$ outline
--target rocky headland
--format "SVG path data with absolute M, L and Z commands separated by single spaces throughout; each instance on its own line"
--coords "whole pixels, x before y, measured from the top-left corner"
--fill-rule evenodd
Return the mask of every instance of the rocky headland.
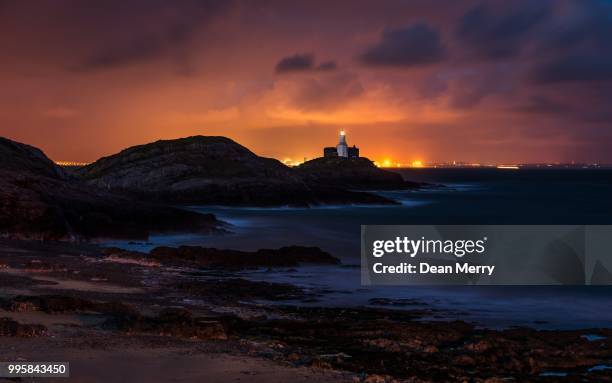
M 404 180 L 400 174 L 376 167 L 372 161 L 364 157 L 349 158 L 333 157 L 321 157 L 306 162 L 295 168 L 297 172 L 305 182 L 323 184 L 339 187 L 352 190 L 397 190 L 416 189 L 427 185 L 422 183 L 412 182 Z
M 163 140 L 126 149 L 114 155 L 106 157 L 78 170 L 77 174 L 89 184 L 105 190 L 111 190 L 151 200 L 182 204 L 201 204 L 255 206 L 309 206 L 323 204 L 394 204 L 392 200 L 371 193 L 352 191 L 354 184 L 350 183 L 346 166 L 337 166 L 335 170 L 343 174 L 337 181 L 329 182 L 317 172 L 310 173 L 309 168 L 295 169 L 286 166 L 277 160 L 258 156 L 243 146 L 225 137 L 195 136 L 173 140 Z M 356 175 L 361 167 L 363 173 L 376 180 L 387 189 L 398 187 L 404 188 L 409 184 L 401 182 L 401 176 L 375 168 L 369 161 L 365 160 L 354 163 L 351 169 Z M 333 172 L 333 164 L 329 164 L 328 171 Z M 366 180 L 362 176 L 359 182 Z
M 127 196 L 92 187 L 66 173 L 36 148 L 0 137 L 0 237 L 79 240 L 97 237 L 145 238 L 152 232 L 201 232 L 210 233 L 221 230 L 221 223 L 211 214 L 200 214 L 158 204 L 140 202 Z
M 211 214 L 200 214 L 172 206 L 179 205 L 280 206 L 311 206 L 327 204 L 394 204 L 398 202 L 365 190 L 392 190 L 417 188 L 423 185 L 404 181 L 399 174 L 377 168 L 366 158 L 346 159 L 323 158 L 310 161 L 296 168 L 290 168 L 274 159 L 260 157 L 244 147 L 225 137 L 194 136 L 175 140 L 164 140 L 129 148 L 81 168 L 63 169 L 57 166 L 40 149 L 0 137 L 0 236 L 18 238 L 85 240 L 95 238 L 145 238 L 153 232 L 220 232 L 223 225 Z

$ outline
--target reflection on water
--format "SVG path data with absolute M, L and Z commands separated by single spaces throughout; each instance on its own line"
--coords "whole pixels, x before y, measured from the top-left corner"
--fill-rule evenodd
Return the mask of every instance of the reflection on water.
M 451 311 L 453 316 L 494 327 L 522 325 L 550 328 L 612 327 L 612 310 L 603 309 L 612 306 L 612 287 L 491 287 L 484 286 L 462 287 L 361 287 L 358 267 L 360 250 L 360 224 L 612 224 L 612 170 L 523 170 L 511 172 L 493 169 L 417 169 L 403 171 L 405 178 L 420 181 L 445 184 L 445 188 L 432 188 L 420 191 L 387 192 L 383 194 L 403 202 L 398 206 L 371 206 L 327 207 L 307 209 L 295 208 L 260 209 L 256 208 L 194 207 L 198 211 L 211 212 L 232 225 L 232 234 L 219 236 L 176 235 L 151 237 L 148 243 L 111 243 L 123 247 L 145 250 L 161 245 L 191 245 L 248 250 L 294 245 L 319 246 L 342 260 L 345 267 L 302 267 L 297 271 L 261 271 L 248 273 L 249 278 L 287 282 L 318 290 L 332 290 L 315 304 L 340 305 L 361 305 L 373 298 L 414 298 L 431 307 Z

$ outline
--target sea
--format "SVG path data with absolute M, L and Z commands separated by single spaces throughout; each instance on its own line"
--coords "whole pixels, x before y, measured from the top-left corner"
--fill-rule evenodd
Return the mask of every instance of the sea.
M 432 186 L 412 191 L 377 192 L 401 202 L 398 206 L 324 206 L 308 208 L 245 208 L 214 206 L 193 206 L 188 209 L 214 214 L 229 225 L 230 234 L 210 236 L 189 234 L 155 235 L 145 242 L 109 241 L 106 245 L 145 251 L 157 246 L 200 245 L 210 247 L 252 250 L 293 245 L 317 246 L 341 259 L 342 266 L 306 266 L 295 269 L 264 269 L 241 272 L 240 277 L 263 281 L 292 283 L 321 294 L 316 302 L 292 302 L 297 304 L 340 307 L 379 306 L 400 310 L 428 309 L 433 313 L 424 320 L 464 320 L 485 328 L 505 328 L 523 326 L 544 329 L 612 328 L 612 286 L 362 286 L 360 276 L 360 226 L 366 224 L 594 224 L 612 224 L 612 169 L 508 169 L 486 168 L 420 168 L 395 170 L 408 180 L 428 183 Z

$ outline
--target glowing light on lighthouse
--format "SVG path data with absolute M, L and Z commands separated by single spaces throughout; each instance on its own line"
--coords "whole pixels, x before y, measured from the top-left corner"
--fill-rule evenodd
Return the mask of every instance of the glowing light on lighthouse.
M 343 129 L 340 133 L 339 142 L 337 146 L 337 152 L 339 157 L 349 158 L 348 157 L 348 146 L 346 140 L 345 132 Z

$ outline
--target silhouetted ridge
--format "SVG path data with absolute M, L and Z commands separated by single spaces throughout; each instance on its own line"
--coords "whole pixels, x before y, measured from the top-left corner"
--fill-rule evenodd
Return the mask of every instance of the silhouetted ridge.
M 349 192 L 337 185 L 328 185 L 304 179 L 300 173 L 276 160 L 258 156 L 243 146 L 225 137 L 194 136 L 173 140 L 163 140 L 126 149 L 114 155 L 103 158 L 79 170 L 78 174 L 89 183 L 101 188 L 119 191 L 153 200 L 184 204 L 250 205 L 261 206 L 296 205 L 302 206 L 326 203 L 340 204 L 351 203 L 392 203 L 388 199 L 367 193 Z
M 398 190 L 418 187 L 421 184 L 405 181 L 400 174 L 396 173 L 376 167 L 372 161 L 364 157 L 351 158 L 333 157 L 321 157 L 306 162 L 297 167 L 296 171 L 302 176 L 305 181 L 310 182 L 323 184 L 357 190 Z
M 0 137 L 0 237 L 32 238 L 41 239 L 76 239 L 96 237 L 114 237 L 145 238 L 151 232 L 176 231 L 188 232 L 199 231 L 208 232 L 215 229 L 219 223 L 213 215 L 204 215 L 175 208 L 140 202 L 128 197 L 117 195 L 90 186 L 77 179 L 69 177 L 38 149 Z
M 60 179 L 64 179 L 66 176 L 62 169 L 57 166 L 39 149 L 31 146 L 0 137 L 0 170 L 8 171 L 12 171 L 24 173 L 25 172 L 42 176 Z

